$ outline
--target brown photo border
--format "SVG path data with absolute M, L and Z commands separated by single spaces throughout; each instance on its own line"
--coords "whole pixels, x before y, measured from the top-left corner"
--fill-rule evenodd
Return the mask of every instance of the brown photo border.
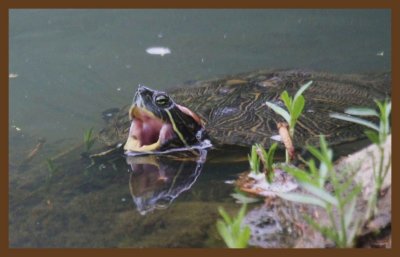
M 195 2 L 188 0 L 184 1 L 174 0 L 149 0 L 140 2 L 125 0 L 102 1 L 64 0 L 0 0 L 0 29 L 1 33 L 0 42 L 0 64 L 1 116 L 3 121 L 0 127 L 1 140 L 4 152 L 0 154 L 2 170 L 0 180 L 1 186 L 0 205 L 0 256 L 70 256 L 74 254 L 85 256 L 89 255 L 98 257 L 105 256 L 172 256 L 176 257 L 183 256 L 225 255 L 234 256 L 267 256 L 272 254 L 276 256 L 286 256 L 292 254 L 299 256 L 315 256 L 319 255 L 332 256 L 343 254 L 354 256 L 399 256 L 398 236 L 399 224 L 397 220 L 392 220 L 392 249 L 386 249 L 261 249 L 247 249 L 243 250 L 223 249 L 93 249 L 51 249 L 9 248 L 8 231 L 8 112 L 9 103 L 8 78 L 8 37 L 9 9 L 16 9 L 44 8 L 48 9 L 59 8 L 183 8 L 314 8 L 340 8 L 351 9 L 368 8 L 391 9 L 392 24 L 392 72 L 393 85 L 399 85 L 399 29 L 400 1 L 378 0 L 373 1 L 363 0 L 293 0 L 269 1 L 265 0 L 227 1 L 204 0 Z M 392 131 L 398 131 L 399 125 L 399 100 L 392 102 Z M 392 99 L 398 99 L 400 89 L 392 85 Z M 399 176 L 397 170 L 392 168 L 392 179 L 397 185 Z M 392 217 L 397 217 L 399 213 L 398 204 L 394 204 Z M 393 158 L 393 162 L 393 167 L 399 167 L 399 159 Z M 394 185 L 392 195 L 399 195 L 399 189 Z M 394 142 L 398 142 L 398 134 L 394 133 L 392 137 Z M 393 157 L 397 155 L 397 149 L 393 148 Z

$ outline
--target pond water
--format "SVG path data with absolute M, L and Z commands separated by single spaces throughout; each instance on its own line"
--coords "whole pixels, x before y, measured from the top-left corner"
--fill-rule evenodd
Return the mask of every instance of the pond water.
M 219 205 L 234 212 L 240 207 L 230 195 L 235 189 L 228 182 L 237 178 L 237 174 L 249 168 L 245 158 L 236 158 L 231 155 L 246 157 L 247 149 L 218 154 L 218 158 L 207 157 L 207 161 L 191 160 L 186 163 L 172 164 L 164 160 L 144 159 L 133 163 L 121 156 L 94 166 L 79 154 L 84 151 L 81 144 L 84 132 L 93 127 L 95 132 L 104 127 L 101 111 L 130 104 L 138 83 L 157 89 L 167 89 L 191 81 L 267 68 L 296 68 L 340 73 L 378 72 L 391 70 L 391 14 L 389 10 L 206 10 L 145 10 L 36 10 L 10 10 L 9 17 L 9 179 L 10 186 L 9 233 L 10 247 L 224 247 L 215 229 Z M 292 242 L 281 236 L 269 246 L 290 247 Z M 142 165 L 147 172 L 132 174 L 130 165 Z M 45 161 L 57 157 L 56 162 Z M 161 177 L 158 169 L 164 169 Z

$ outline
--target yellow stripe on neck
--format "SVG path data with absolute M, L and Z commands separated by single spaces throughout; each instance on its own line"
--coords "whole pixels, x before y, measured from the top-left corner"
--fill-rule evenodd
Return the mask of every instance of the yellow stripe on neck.
M 171 123 L 173 127 L 173 129 L 178 136 L 180 140 L 181 140 L 184 145 L 188 147 L 189 146 L 187 142 L 186 141 L 183 136 L 178 129 L 173 119 L 171 114 L 170 114 L 169 110 L 165 110 L 169 117 Z

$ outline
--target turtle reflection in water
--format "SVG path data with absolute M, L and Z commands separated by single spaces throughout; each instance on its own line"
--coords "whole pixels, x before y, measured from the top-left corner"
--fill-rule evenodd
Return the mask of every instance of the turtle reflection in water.
M 156 209 L 165 209 L 183 192 L 189 190 L 196 181 L 201 172 L 204 163 L 206 159 L 207 152 L 204 149 L 196 152 L 199 155 L 191 155 L 185 154 L 184 158 L 178 153 L 163 155 L 154 155 L 128 156 L 126 159 L 132 170 L 130 175 L 129 186 L 132 197 L 139 212 L 144 215 Z
M 390 96 L 391 84 L 391 73 L 342 75 L 317 72 L 306 72 L 294 70 L 285 70 L 281 71 L 263 71 L 241 74 L 224 78 L 189 83 L 167 93 L 140 86 L 135 94 L 132 106 L 125 106 L 109 120 L 108 125 L 99 134 L 99 139 L 109 147 L 124 145 L 125 153 L 156 153 L 178 148 L 201 145 L 208 140 L 218 148 L 234 145 L 248 147 L 257 142 L 268 148 L 273 142 L 272 137 L 278 134 L 277 123 L 284 120 L 265 105 L 266 100 L 283 106 L 279 95 L 286 89 L 292 96 L 305 82 L 313 81 L 312 85 L 304 92 L 306 103 L 304 111 L 296 126 L 295 147 L 303 146 L 308 143 L 318 145 L 319 135 L 324 134 L 330 146 L 357 140 L 363 137 L 364 128 L 352 123 L 330 118 L 329 113 L 342 112 L 347 108 L 353 106 L 373 107 L 375 99 L 383 99 Z

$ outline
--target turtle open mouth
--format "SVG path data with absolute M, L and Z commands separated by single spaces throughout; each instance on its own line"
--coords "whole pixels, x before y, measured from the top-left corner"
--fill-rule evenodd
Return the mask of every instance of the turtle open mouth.
M 142 152 L 153 151 L 158 149 L 162 146 L 168 141 L 174 137 L 174 132 L 171 124 L 157 117 L 151 112 L 136 105 L 131 108 L 129 113 L 132 120 L 130 129 L 128 139 L 124 147 L 126 151 L 138 152 Z

